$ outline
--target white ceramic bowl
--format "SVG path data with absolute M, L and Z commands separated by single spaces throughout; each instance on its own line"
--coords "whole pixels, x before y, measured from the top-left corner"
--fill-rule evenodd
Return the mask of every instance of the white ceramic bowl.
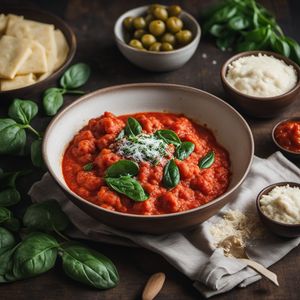
M 248 173 L 252 161 L 254 149 L 254 143 L 250 128 L 240 114 L 229 105 L 220 99 L 206 92 L 186 86 L 167 84 L 145 83 L 143 84 L 133 84 L 111 87 L 96 91 L 79 99 L 66 108 L 55 117 L 47 128 L 43 144 L 43 156 L 50 173 L 72 201 L 86 212 L 100 221 L 113 226 L 128 230 L 152 233 L 162 233 L 174 231 L 197 225 L 213 215 L 228 202 L 234 198 L 234 194 Z M 128 214 L 106 210 L 85 200 L 70 190 L 63 177 L 61 163 L 66 148 L 77 132 L 92 118 L 98 117 L 107 110 L 117 115 L 141 112 L 170 112 L 184 114 L 201 124 L 206 124 L 213 132 L 218 142 L 228 150 L 231 162 L 231 178 L 229 188 L 223 195 L 208 203 L 192 210 L 171 214 L 148 216 Z
M 134 64 L 144 69 L 152 71 L 169 71 L 177 69 L 184 65 L 192 56 L 195 52 L 200 41 L 201 31 L 199 24 L 191 15 L 184 11 L 181 14 L 181 18 L 185 24 L 185 28 L 191 30 L 194 38 L 191 43 L 181 48 L 171 51 L 165 52 L 142 51 L 126 45 L 125 38 L 125 33 L 122 22 L 125 18 L 130 16 L 133 17 L 140 16 L 146 13 L 149 6 L 143 6 L 128 11 L 119 17 L 115 24 L 114 29 L 115 40 L 120 51 L 126 58 Z

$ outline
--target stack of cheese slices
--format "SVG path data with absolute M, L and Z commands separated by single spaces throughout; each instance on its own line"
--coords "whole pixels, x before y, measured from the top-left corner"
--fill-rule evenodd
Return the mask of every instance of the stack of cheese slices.
M 59 29 L 55 29 L 54 25 L 24 19 L 24 17 L 10 14 L 8 15 L 0 14 L 0 91 L 5 91 L 19 88 L 30 85 L 47 77 L 60 67 L 65 61 L 69 51 L 69 47 L 64 35 Z

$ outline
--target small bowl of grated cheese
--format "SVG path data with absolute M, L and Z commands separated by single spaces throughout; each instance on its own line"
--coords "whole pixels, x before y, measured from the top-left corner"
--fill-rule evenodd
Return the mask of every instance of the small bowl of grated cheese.
M 256 202 L 258 213 L 263 223 L 274 233 L 280 236 L 287 237 L 296 237 L 300 236 L 300 183 L 290 182 L 281 182 L 270 185 L 265 188 L 258 194 Z
M 229 101 L 235 106 L 243 112 L 253 117 L 266 118 L 273 117 L 279 115 L 284 109 L 295 101 L 300 91 L 300 68 L 296 63 L 285 57 L 277 53 L 265 51 L 249 51 L 237 54 L 225 62 L 221 70 L 221 79 L 223 86 L 229 97 Z

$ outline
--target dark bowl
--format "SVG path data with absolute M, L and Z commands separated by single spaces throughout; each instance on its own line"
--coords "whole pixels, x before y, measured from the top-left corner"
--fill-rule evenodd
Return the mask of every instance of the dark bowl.
M 283 186 L 288 185 L 292 187 L 299 187 L 300 189 L 300 183 L 290 182 L 282 182 L 278 183 L 272 184 L 263 189 L 258 195 L 256 201 L 257 210 L 261 220 L 267 228 L 275 234 L 279 236 L 291 238 L 298 237 L 300 236 L 300 224 L 289 224 L 276 221 L 270 218 L 263 213 L 260 206 L 260 200 L 262 196 L 268 194 L 271 190 L 277 186 Z
M 221 79 L 224 89 L 229 96 L 229 100 L 233 105 L 237 107 L 246 114 L 253 117 L 262 118 L 270 118 L 279 115 L 282 111 L 296 100 L 298 95 L 300 91 L 300 69 L 298 65 L 294 62 L 287 58 L 277 53 L 266 51 L 246 51 L 238 54 L 232 57 L 224 63 L 221 69 Z M 260 97 L 250 96 L 240 92 L 234 88 L 227 82 L 226 77 L 229 63 L 230 64 L 234 61 L 242 57 L 253 55 L 257 56 L 259 53 L 268 55 L 284 61 L 287 64 L 293 66 L 297 73 L 298 80 L 296 86 L 292 89 L 284 94 L 276 96 L 270 97 Z
M 35 96 L 37 96 L 51 85 L 55 84 L 57 80 L 62 74 L 65 70 L 70 64 L 75 54 L 77 46 L 76 37 L 73 31 L 69 25 L 60 18 L 48 12 L 41 10 L 30 8 L 3 7 L 2 7 L 0 9 L 0 13 L 8 14 L 9 13 L 19 15 L 23 15 L 27 19 L 46 23 L 53 24 L 56 29 L 60 29 L 64 35 L 68 43 L 69 47 L 69 52 L 65 62 L 62 66 L 61 66 L 47 78 L 31 85 L 24 87 L 7 91 L 0 91 L 0 98 L 2 103 L 7 102 L 15 98 L 29 98 Z
M 289 150 L 284 147 L 278 143 L 275 137 L 275 131 L 278 126 L 283 123 L 289 121 L 299 121 L 300 123 L 300 117 L 293 117 L 295 118 L 291 118 L 283 120 L 277 123 L 273 128 L 272 133 L 272 137 L 273 141 L 275 144 L 286 157 L 292 160 L 296 161 L 300 161 L 300 152 L 294 151 Z

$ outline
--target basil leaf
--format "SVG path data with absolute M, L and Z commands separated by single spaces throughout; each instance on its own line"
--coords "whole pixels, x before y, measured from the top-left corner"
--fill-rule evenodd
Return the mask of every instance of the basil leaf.
M 115 139 L 116 141 L 122 139 L 125 135 L 125 130 L 121 130 L 117 137 Z
M 0 224 L 6 221 L 11 219 L 12 218 L 12 214 L 10 210 L 9 210 L 4 207 L 0 207 Z
M 88 163 L 83 166 L 83 170 L 85 171 L 89 171 L 93 170 L 94 166 L 95 165 L 91 162 L 92 163 Z
M 28 171 L 19 171 L 15 172 L 8 172 L 0 174 L 0 189 L 13 188 L 17 187 L 16 186 L 16 181 L 18 177 L 26 175 L 30 172 Z
M 44 163 L 42 152 L 42 139 L 38 139 L 38 140 L 33 141 L 31 145 L 31 160 L 33 165 L 38 168 L 42 168 L 45 166 Z
M 74 89 L 79 87 L 85 84 L 87 81 L 90 75 L 90 68 L 87 64 L 81 63 L 77 63 L 69 68 L 60 79 L 60 84 L 63 88 L 68 89 Z
M 30 235 L 22 241 L 16 250 L 13 256 L 12 277 L 17 280 L 32 277 L 46 272 L 51 269 L 54 265 L 57 257 L 57 253 L 59 245 L 55 238 L 51 236 L 44 233 L 35 233 Z
M 205 169 L 210 167 L 214 162 L 215 158 L 215 154 L 214 151 L 211 151 L 207 153 L 199 162 L 199 164 L 198 164 L 201 169 Z
M 16 246 L 12 247 L 14 248 L 9 247 L 5 249 L 5 251 L 0 254 L 0 283 L 10 282 L 15 280 L 14 276 L 8 274 L 12 272 L 13 258 L 13 255 L 18 246 L 17 244 Z
M 212 17 L 215 23 L 225 22 L 233 17 L 237 12 L 237 6 L 226 6 L 215 12 Z
M 54 116 L 61 107 L 63 104 L 63 93 L 62 89 L 58 88 L 50 88 L 45 91 L 43 97 L 43 107 L 46 115 L 49 116 Z
M 180 179 L 180 176 L 179 169 L 176 164 L 173 158 L 172 160 L 168 161 L 169 162 L 165 165 L 163 175 L 163 185 L 168 189 L 175 187 L 179 183 Z
M 176 158 L 183 160 L 187 158 L 194 150 L 195 146 L 192 142 L 184 142 L 176 149 L 175 154 Z
M 21 198 L 20 193 L 14 188 L 10 188 L 0 191 L 0 206 L 8 207 L 17 204 L 19 201 L 20 203 Z
M 17 124 L 14 120 L 10 119 L 0 119 L 0 154 L 18 154 L 22 152 L 25 146 L 26 142 L 26 135 L 25 131 L 21 125 Z
M 130 136 L 134 135 L 133 136 L 140 134 L 142 132 L 142 128 L 140 124 L 135 118 L 129 117 L 126 123 L 126 125 L 124 130 L 126 135 Z
M 108 186 L 119 193 L 126 195 L 129 198 L 135 201 L 143 201 L 148 200 L 149 196 L 144 190 L 138 181 L 134 179 L 129 176 L 122 176 L 124 177 L 116 178 L 105 178 L 105 180 Z
M 8 249 L 9 249 L 15 246 L 16 242 L 15 238 L 11 232 L 6 229 L 2 227 L 0 227 L 0 255 Z M 1 266 L 1 262 L 0 264 Z
M 3 227 L 4 227 L 9 230 L 14 232 L 18 232 L 19 231 L 21 226 L 20 221 L 16 218 L 12 217 L 12 218 L 2 223 Z
M 159 130 L 155 132 L 155 136 L 156 136 L 160 139 L 161 139 L 168 144 L 173 144 L 174 146 L 178 146 L 182 143 L 181 142 L 179 138 L 175 132 L 171 130 Z
M 29 124 L 32 119 L 37 115 L 38 111 L 38 107 L 36 103 L 32 101 L 28 100 L 15 99 L 11 105 L 9 106 L 8 115 L 17 122 L 25 125 Z
M 236 31 L 242 30 L 248 27 L 249 26 L 249 22 L 246 17 L 241 15 L 238 15 L 229 20 L 228 25 L 229 28 Z
M 290 47 L 290 58 L 300 65 L 300 46 L 295 40 L 286 37 L 285 40 L 288 44 Z
M 108 289 L 114 287 L 118 284 L 119 280 L 119 276 L 116 268 L 112 262 L 105 256 L 91 249 L 84 247 L 80 245 L 72 244 L 68 244 L 63 246 L 62 251 L 62 256 L 63 268 L 65 272 L 68 276 L 74 280 L 93 287 L 99 289 Z
M 43 202 L 30 205 L 27 209 L 25 213 L 23 218 L 23 222 L 24 226 L 30 229 L 39 230 L 50 232 L 54 230 L 61 231 L 65 230 L 69 224 L 69 220 L 65 213 L 61 209 L 58 203 L 54 200 L 49 200 Z
M 218 24 L 214 24 L 209 30 L 210 34 L 216 37 L 221 37 L 223 36 L 225 31 L 226 31 L 226 27 L 223 25 Z
M 288 43 L 284 40 L 282 38 L 276 37 L 278 38 L 273 39 L 271 45 L 272 50 L 281 54 L 287 57 L 289 57 L 290 53 L 290 47 Z
M 106 171 L 106 176 L 109 177 L 118 178 L 116 177 L 124 176 L 128 175 L 135 176 L 137 175 L 139 171 L 139 167 L 138 164 L 129 160 L 119 160 L 119 161 L 110 166 Z

